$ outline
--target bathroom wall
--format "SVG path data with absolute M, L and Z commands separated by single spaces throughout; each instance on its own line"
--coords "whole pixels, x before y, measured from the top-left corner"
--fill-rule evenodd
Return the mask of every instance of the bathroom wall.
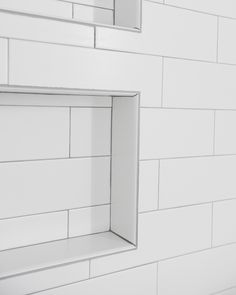
M 37 292 L 42 295 L 110 294 L 115 295 L 194 295 L 233 294 L 236 286 L 236 180 L 236 98 L 236 3 L 232 0 L 175 0 L 155 1 L 143 0 L 142 32 L 138 33 L 110 28 L 89 26 L 0 12 L 0 83 L 8 85 L 134 91 L 141 91 L 139 210 L 139 237 L 138 250 L 109 256 L 1 280 L 0 285 L 3 294 L 25 295 Z M 40 167 L 42 175 L 51 163 L 46 157 L 54 158 L 55 169 L 64 162 L 57 157 L 68 157 L 68 125 L 70 112 L 80 112 L 82 106 L 70 101 L 46 102 L 32 98 L 25 107 L 17 107 L 16 97 L 0 96 L 0 129 L 1 141 L 0 152 L 1 162 L 0 167 L 1 179 L 7 177 L 8 170 L 17 182 L 19 174 L 26 179 L 31 176 L 27 174 L 28 165 Z M 26 238 L 33 236 L 39 225 L 43 226 L 41 232 L 47 239 L 55 239 L 54 235 L 67 235 L 66 229 L 62 232 L 52 231 L 52 224 L 67 219 L 62 213 L 39 214 L 34 212 L 35 223 L 30 222 Z M 49 0 L 39 2 L 39 9 L 49 11 L 53 4 L 53 14 L 72 14 L 72 3 Z M 1 244 L 6 244 L 4 233 L 8 225 L 11 230 L 14 221 L 18 228 L 22 225 L 20 218 L 0 220 Z M 34 210 L 34 204 L 29 195 L 21 210 Z M 4 179 L 0 186 L 0 191 L 7 185 L 11 190 L 18 189 L 9 176 L 8 185 Z M 28 123 L 33 119 L 34 124 L 24 126 L 16 123 L 28 117 Z M 26 131 L 38 136 L 30 143 Z M 15 205 L 11 203 L 12 210 L 19 210 L 20 199 Z M 17 135 L 21 138 L 20 149 L 16 149 Z M 75 135 L 75 144 L 82 134 L 80 129 Z M 47 114 L 40 115 L 42 107 L 43 103 Z M 20 233 L 16 240 L 21 244 L 23 237 Z M 73 183 L 73 176 L 67 175 L 67 181 Z M 109 110 L 109 102 L 105 101 L 104 109 Z M 1 203 L 8 202 L 0 193 Z M 51 189 L 53 179 L 44 189 Z M 22 228 L 26 227 L 28 217 L 22 217 L 26 223 Z M 51 205 L 56 207 L 59 197 Z M 13 212 L 13 216 L 26 214 Z M 35 193 L 41 193 L 39 187 Z M 62 125 L 59 133 L 58 124 Z M 51 107 L 44 105 L 52 103 Z

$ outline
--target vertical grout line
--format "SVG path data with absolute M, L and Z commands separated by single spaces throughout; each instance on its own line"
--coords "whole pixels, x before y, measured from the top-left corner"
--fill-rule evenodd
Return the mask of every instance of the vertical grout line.
M 216 52 L 216 61 L 218 64 L 219 60 L 219 33 L 220 19 L 218 15 L 217 18 L 217 37 Z
M 91 258 L 89 261 L 89 280 L 91 277 Z
M 69 158 L 71 158 L 71 117 L 72 109 L 73 108 L 69 107 Z
M 214 232 L 214 202 L 212 202 L 211 209 L 212 209 L 211 216 L 211 248 L 213 248 L 213 244 Z
M 157 262 L 157 264 L 156 267 L 157 265 L 156 270 L 157 274 L 156 275 L 156 295 L 158 295 L 159 291 L 158 289 L 159 285 L 158 282 L 159 270 L 159 266 Z
M 158 188 L 157 203 L 157 210 L 159 210 L 160 206 L 160 176 L 161 164 L 161 160 L 158 160 Z
M 96 46 L 97 41 L 96 43 L 97 35 L 97 28 L 95 25 L 94 30 L 94 48 L 96 48 L 97 44 Z
M 7 42 L 7 83 L 9 86 L 10 82 L 10 40 L 8 37 Z
M 113 25 L 116 25 L 116 0 L 113 0 Z
M 213 121 L 214 119 L 213 124 L 213 155 L 215 155 L 215 151 L 216 141 L 216 111 L 213 112 L 214 116 Z
M 163 56 L 162 59 L 162 78 L 161 93 L 161 107 L 163 107 L 164 93 L 164 62 L 165 60 Z
M 67 213 L 67 238 L 71 237 L 70 236 L 70 233 L 69 235 L 70 231 L 69 229 L 70 227 L 70 211 L 68 208 Z
M 111 116 L 110 133 L 110 225 L 109 229 L 111 232 L 111 225 L 112 209 L 112 153 L 113 137 L 113 105 L 114 105 L 113 103 L 114 97 L 111 97 Z
M 74 5 L 76 4 L 72 3 L 72 19 L 74 19 Z

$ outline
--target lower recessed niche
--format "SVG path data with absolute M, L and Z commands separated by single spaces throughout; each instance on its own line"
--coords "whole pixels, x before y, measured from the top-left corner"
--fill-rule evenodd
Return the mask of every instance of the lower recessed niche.
M 11 231 L 5 231 L 4 236 L 13 243 L 0 250 L 0 278 L 5 278 L 11 276 L 97 257 L 137 249 L 138 173 L 139 107 L 139 95 L 135 93 L 107 92 L 49 89 L 17 89 L 5 88 L 0 95 L 0 110 L 5 117 L 3 123 L 8 122 L 10 135 L 6 134 L 5 147 L 0 148 L 0 175 L 3 184 L 0 188 L 0 227 L 4 229 L 11 227 Z M 60 124 L 60 117 L 51 117 L 57 119 L 61 129 L 57 138 L 64 136 L 68 139 L 68 156 L 60 158 L 60 154 L 66 151 L 58 149 L 58 156 L 54 157 L 47 155 L 54 152 L 49 147 L 51 133 L 47 134 L 49 143 L 44 144 L 41 150 L 40 139 L 47 135 L 38 134 L 38 120 L 44 120 L 55 108 L 61 114 L 64 110 L 68 121 L 68 134 Z M 40 218 L 49 214 L 61 217 L 60 221 L 55 220 L 55 228 L 50 224 L 52 232 L 63 232 L 57 229 L 60 225 L 65 228 L 63 235 L 42 242 L 31 242 L 26 232 L 35 228 L 35 240 L 42 234 L 37 231 Z M 38 135 L 34 141 L 30 136 L 33 127 Z M 15 144 L 16 148 L 7 147 L 8 138 L 12 138 L 9 143 Z M 23 236 L 19 245 L 17 239 L 18 233 Z M 15 139 L 14 135 L 18 133 L 18 127 L 20 131 L 20 137 Z M 19 138 L 26 142 L 25 146 L 19 142 Z M 27 225 L 24 229 L 24 220 L 27 220 Z M 31 124 L 26 124 L 29 117 Z

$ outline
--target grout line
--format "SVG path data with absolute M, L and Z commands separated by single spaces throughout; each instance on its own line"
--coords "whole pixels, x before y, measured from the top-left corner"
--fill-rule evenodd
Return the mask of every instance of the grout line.
M 113 152 L 112 153 L 113 145 L 113 120 L 114 104 L 114 97 L 112 97 L 112 104 L 111 111 L 111 115 L 110 138 L 110 221 L 109 230 L 111 231 L 112 212 L 112 164 L 113 156 L 112 158 Z
M 236 197 L 232 198 L 227 198 L 219 200 L 210 200 L 206 202 L 193 203 L 185 205 L 182 205 L 170 207 L 160 208 L 156 210 L 148 210 L 139 212 L 139 214 L 145 214 L 157 212 L 162 211 L 172 210 L 185 208 L 199 206 L 204 205 L 208 205 L 214 203 L 219 203 L 223 202 L 232 201 L 236 200 Z
M 215 154 L 217 155 L 207 154 L 209 155 L 204 155 L 186 156 L 168 157 L 154 158 L 150 158 L 140 159 L 140 161 L 148 161 L 167 160 L 184 160 L 195 159 L 212 158 L 212 157 L 216 158 L 221 157 L 232 157 L 236 156 L 236 154 Z
M 7 38 L 7 83 L 9 86 L 10 80 L 10 38 Z
M 67 210 L 67 239 L 71 238 L 70 237 L 70 210 Z
M 161 108 L 163 107 L 164 95 L 164 67 L 165 59 L 166 58 L 162 57 L 162 77 L 161 92 Z
M 211 215 L 211 248 L 213 248 L 214 233 L 214 202 L 212 202 L 211 207 L 211 212 L 212 210 Z
M 173 110 L 190 111 L 209 111 L 207 112 L 214 111 L 222 111 L 235 112 L 236 110 L 236 108 L 234 109 L 214 108 L 207 108 L 195 107 L 197 108 L 189 107 L 185 107 L 181 106 L 177 107 L 169 107 L 163 106 L 165 107 L 157 106 L 142 106 L 139 108 L 143 109 L 164 110 Z
M 161 166 L 161 162 L 159 159 L 158 164 L 158 189 L 157 204 L 157 210 L 161 209 L 160 208 L 160 176 Z
M 236 289 L 236 286 L 235 284 L 235 286 L 221 290 L 217 292 L 209 294 L 210 295 L 219 295 L 224 293 L 225 292 L 233 290 Z M 235 290 L 235 294 L 236 292 L 236 290 Z
M 113 0 L 113 24 L 115 27 L 116 21 L 116 0 Z
M 89 280 L 91 277 L 91 259 L 89 259 Z
M 1 104 L 1 96 L 0 98 L 0 107 L 25 107 L 34 108 L 32 107 L 39 108 L 68 108 L 72 107 L 71 108 L 94 109 L 111 109 L 111 107 L 109 106 L 81 106 L 59 105 L 44 105 L 43 103 L 39 105 L 35 104 L 36 105 L 24 104 Z M 20 94 L 22 93 L 18 94 L 16 95 L 22 95 Z M 0 94 L 1 95 L 1 91 Z M 26 95 L 28 95 L 27 93 Z M 29 95 L 31 95 L 30 93 Z M 42 95 L 44 95 L 43 93 Z
M 157 265 L 156 270 L 157 273 L 156 274 L 156 295 L 158 295 L 159 291 L 159 265 L 157 261 L 156 267 Z
M 92 8 L 97 9 L 112 11 L 115 9 L 101 6 L 87 4 L 83 3 L 73 2 L 73 0 L 72 1 L 68 1 L 58 0 L 61 2 L 65 2 L 71 4 L 73 4 L 77 6 L 83 6 Z
M 75 6 L 74 8 L 75 4 L 73 2 L 72 4 L 72 19 L 74 19 L 74 10 Z
M 21 218 L 37 216 L 43 215 L 56 213 L 67 212 L 68 210 L 72 211 L 73 210 L 77 210 L 89 208 L 99 207 L 106 206 L 110 205 L 110 203 L 106 203 L 102 204 L 88 206 L 76 207 L 63 209 L 61 210 L 48 211 L 39 213 L 28 214 L 16 216 L 10 217 L 0 218 L 0 221 L 16 219 Z
M 72 132 L 71 134 L 72 130 L 72 126 L 71 123 L 72 125 L 71 116 L 72 110 L 70 106 L 69 109 L 69 158 L 71 158 L 71 140 Z

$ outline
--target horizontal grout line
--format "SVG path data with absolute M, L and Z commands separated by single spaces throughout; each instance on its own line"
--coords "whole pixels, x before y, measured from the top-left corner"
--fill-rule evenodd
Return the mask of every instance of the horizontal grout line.
M 210 205 L 218 203 L 228 202 L 232 201 L 236 201 L 236 197 L 232 197 L 234 198 L 227 198 L 219 200 L 212 200 L 205 202 L 193 203 L 185 205 L 182 205 L 170 207 L 166 207 L 157 209 L 141 211 L 139 212 L 140 216 L 142 214 L 154 213 L 155 212 L 166 211 L 179 209 L 191 207 L 195 207 L 205 205 Z
M 44 212 L 28 214 L 16 216 L 1 218 L 0 217 L 0 221 L 16 219 L 21 218 L 37 216 L 50 214 L 71 211 L 83 209 L 90 208 L 98 207 L 111 205 L 111 203 L 106 203 L 102 204 L 99 204 L 87 206 L 75 207 L 71 208 L 67 208 L 59 210 L 46 211 Z
M 5 104 L 1 103 L 1 92 L 0 95 L 0 108 L 3 107 L 25 107 L 34 108 L 32 107 L 38 108 L 42 107 L 43 108 L 65 108 L 65 109 L 69 108 L 76 109 L 80 108 L 85 109 L 110 109 L 113 107 L 109 106 L 89 106 L 82 106 L 60 105 L 49 105 L 39 104 L 41 105 L 33 104 L 34 105 L 20 103 L 18 104 Z M 15 94 L 18 95 L 20 94 Z M 30 93 L 29 95 L 31 95 Z M 19 99 L 21 99 L 20 97 Z
M 208 12 L 201 10 L 193 9 L 185 7 L 175 5 L 171 4 L 156 2 L 152 0 L 144 0 L 144 1 L 153 3 L 159 5 L 157 4 L 162 5 L 164 5 L 165 6 L 174 8 L 184 10 L 191 12 L 193 12 L 206 15 L 211 16 L 224 18 L 232 20 L 236 20 L 236 17 L 232 17 L 224 15 L 222 15 L 214 13 Z
M 198 107 L 185 107 L 181 106 L 177 107 L 173 107 L 169 106 L 170 107 L 162 106 L 142 106 L 141 104 L 140 109 L 149 109 L 166 110 L 184 110 L 201 111 L 220 111 L 229 111 L 233 112 L 236 111 L 236 106 L 235 109 L 231 108 L 216 108 L 214 107 L 210 108 L 202 107 L 204 108 Z
M 204 155 L 188 156 L 171 157 L 155 158 L 150 158 L 140 159 L 138 160 L 142 162 L 147 161 L 155 161 L 162 160 L 160 161 L 170 160 L 174 160 L 195 159 L 203 158 L 222 157 L 229 157 L 236 156 L 236 154 L 210 154 L 208 155 Z
M 77 157 L 73 156 L 69 157 L 52 158 L 33 159 L 18 160 L 0 161 L 0 165 L 3 164 L 17 163 L 32 162 L 49 161 L 67 160 L 85 159 L 103 158 L 109 158 L 112 156 L 110 155 L 100 155 L 96 156 L 83 156 Z
M 236 292 L 236 284 L 235 286 L 228 288 L 222 290 L 214 293 L 208 294 L 211 295 L 219 295 L 225 292 L 230 291 L 235 289 L 235 294 Z
M 60 1 L 62 2 L 71 3 L 69 4 L 74 4 L 76 6 L 83 6 L 91 8 L 99 9 L 109 11 L 114 12 L 114 8 L 109 8 L 100 6 L 92 5 L 81 3 L 74 2 L 73 0 L 71 1 Z

